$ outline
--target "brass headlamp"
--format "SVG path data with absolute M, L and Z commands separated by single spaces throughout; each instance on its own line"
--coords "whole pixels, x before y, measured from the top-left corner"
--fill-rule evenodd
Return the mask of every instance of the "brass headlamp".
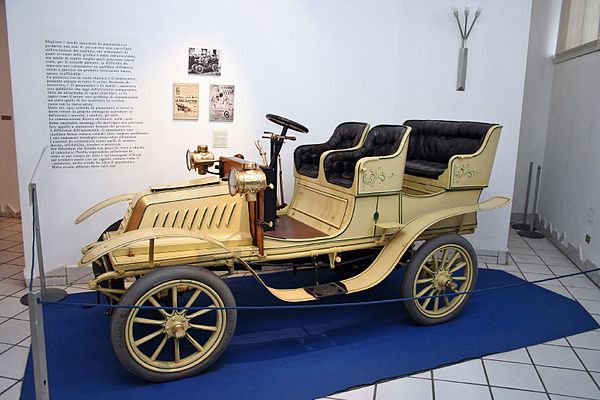
M 233 196 L 237 194 L 241 194 L 245 195 L 247 201 L 256 201 L 256 193 L 264 191 L 268 187 L 273 185 L 267 185 L 267 181 L 265 173 L 253 162 L 247 162 L 242 165 L 242 170 L 232 169 L 229 173 L 229 177 L 228 181 L 230 194 Z
M 188 150 L 186 154 L 186 164 L 188 170 L 196 169 L 200 175 L 204 175 L 208 172 L 208 168 L 213 165 L 215 161 L 213 153 L 208 150 L 208 145 L 198 145 L 196 151 L 192 151 Z

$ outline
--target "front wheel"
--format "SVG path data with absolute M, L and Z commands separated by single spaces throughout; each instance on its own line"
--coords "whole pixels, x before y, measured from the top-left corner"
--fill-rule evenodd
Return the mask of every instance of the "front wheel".
M 136 281 L 121 298 L 119 305 L 126 306 L 182 307 L 189 308 L 198 307 L 191 310 L 176 310 L 124 308 L 116 308 L 111 321 L 111 337 L 113 349 L 123 366 L 133 374 L 148 381 L 159 382 L 171 381 L 195 375 L 207 368 L 218 359 L 228 345 L 234 332 L 237 319 L 237 310 L 212 309 L 223 307 L 235 307 L 235 300 L 230 290 L 222 280 L 210 271 L 201 268 L 189 266 L 162 267 L 145 275 Z
M 441 296 L 403 302 L 408 313 L 414 321 L 422 325 L 430 325 L 444 322 L 453 318 L 460 312 L 467 302 L 469 295 L 460 295 L 455 293 L 473 290 L 477 279 L 477 260 L 475 251 L 470 243 L 461 236 L 450 234 L 436 237 L 427 241 L 415 251 L 406 268 L 402 283 L 402 297 Z

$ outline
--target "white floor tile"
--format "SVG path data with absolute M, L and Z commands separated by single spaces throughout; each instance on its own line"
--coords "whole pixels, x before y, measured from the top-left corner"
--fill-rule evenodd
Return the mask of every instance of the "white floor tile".
M 518 254 L 521 255 L 536 255 L 536 252 L 528 246 L 526 247 L 509 247 L 509 253 L 512 255 Z
M 595 314 L 600 315 L 600 302 L 594 301 L 582 300 L 578 300 L 581 305 L 591 314 Z
M 554 276 L 554 275 L 531 273 L 526 272 L 523 274 L 527 280 L 531 282 L 536 281 L 542 280 L 555 277 Z M 562 287 L 561 283 L 557 280 L 547 280 L 549 281 L 544 281 L 543 283 L 549 286 L 558 286 Z
M 364 387 L 345 392 L 331 395 L 330 396 L 336 399 L 347 400 L 372 400 L 374 393 L 374 386 L 368 386 Z
M 597 289 L 594 283 L 583 275 L 579 275 L 561 279 L 559 280 L 567 287 L 575 287 L 584 288 Z
M 571 294 L 565 287 L 561 286 L 556 286 L 551 284 L 545 283 L 537 284 L 537 286 L 539 286 L 565 297 L 569 299 L 573 299 L 573 297 Z
M 0 377 L 0 393 L 4 392 L 7 389 L 14 385 L 17 381 L 13 379 L 11 379 Z
M 410 377 L 416 378 L 427 379 L 431 379 L 432 373 L 431 375 L 431 371 L 427 371 L 427 372 L 420 373 L 418 374 L 410 375 Z
M 550 345 L 565 346 L 569 346 L 569 344 L 565 338 L 561 338 L 559 339 L 558 339 L 544 343 L 545 344 Z
M 588 370 L 595 372 L 600 373 L 600 350 L 576 349 L 575 351 L 581 359 Z
M 468 383 L 487 384 L 485 374 L 482 363 L 480 359 L 475 359 L 457 364 L 444 367 L 433 371 L 433 376 L 435 380 L 445 380 Z
M 576 299 L 581 300 L 600 301 L 600 289 L 596 288 L 597 289 L 587 288 L 581 288 L 576 287 L 568 289 L 573 295 Z M 0 285 L 2 283 L 0 280 Z
M 537 392 L 509 389 L 493 387 L 492 390 L 494 400 L 548 400 L 547 394 Z
M 542 256 L 541 258 L 546 265 L 549 265 L 559 267 L 568 267 L 574 265 L 568 258 L 564 256 L 560 257 L 544 257 Z
M 598 385 L 600 385 L 600 373 L 598 372 L 591 372 L 591 374 Z
M 18 382 L 0 396 L 0 400 L 19 400 L 21 392 L 22 382 Z
M 517 264 L 521 271 L 525 273 L 533 273 L 542 274 L 553 275 L 553 273 L 547 266 L 539 264 L 535 264 L 521 263 L 517 263 Z
M 560 367 L 584 370 L 583 366 L 572 349 L 568 347 L 564 347 L 547 345 L 539 345 L 535 346 L 529 347 L 529 351 L 535 365 Z
M 502 361 L 517 362 L 531 364 L 531 361 L 527 352 L 524 348 L 520 348 L 522 349 L 517 349 L 512 351 L 486 356 L 485 359 L 501 360 Z M 568 345 L 565 340 L 565 345 L 569 346 Z
M 376 400 L 387 400 L 410 399 L 428 400 L 433 399 L 433 395 L 432 384 L 430 380 L 411 378 L 403 378 L 378 384 L 377 385 L 377 395 Z
M 506 272 L 517 277 L 521 279 L 525 279 L 524 275 L 520 272 L 506 270 L 505 272 Z
M 15 346 L 0 355 L 0 375 L 5 377 L 17 379 L 21 379 L 24 374 L 27 358 L 29 353 L 29 349 Z
M 600 391 L 588 373 L 584 371 L 578 371 L 539 366 L 538 370 L 540 374 L 548 392 L 561 395 L 585 397 L 594 399 L 600 397 Z
M 533 366 L 521 364 L 511 363 L 489 360 L 484 360 L 485 365 L 490 384 L 493 386 L 500 386 L 519 389 L 526 389 L 530 390 L 543 391 L 543 387 Z
M 0 316 L 7 317 L 12 317 L 17 314 L 18 314 L 27 309 L 27 307 L 21 304 L 18 298 L 14 297 L 6 297 L 0 301 Z
M 548 267 L 554 274 L 558 276 L 571 274 L 576 272 L 580 272 L 575 266 L 567 267 L 557 267 L 549 265 Z
M 521 263 L 538 264 L 544 264 L 542 260 L 536 255 L 531 255 L 513 254 L 515 255 L 511 255 L 513 259 L 517 264 Z
M 600 332 L 596 330 L 590 331 L 575 335 L 567 338 L 573 347 L 580 348 L 586 348 L 591 349 L 600 350 Z
M 434 381 L 435 393 L 435 400 L 480 400 L 491 399 L 490 389 L 486 386 L 476 385 L 460 383 L 439 381 Z M 415 397 L 405 397 L 408 399 L 415 399 Z
M 520 271 L 516 264 L 513 263 L 509 264 L 486 263 L 489 269 L 495 269 L 499 270 L 508 271 L 520 272 Z
M 28 337 L 30 333 L 29 321 L 24 321 L 12 319 L 0 324 L 0 342 L 12 344 L 16 344 Z

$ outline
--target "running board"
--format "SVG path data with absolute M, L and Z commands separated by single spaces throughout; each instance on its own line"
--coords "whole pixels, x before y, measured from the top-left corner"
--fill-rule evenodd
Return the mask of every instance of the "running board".
M 344 284 L 340 282 L 332 282 L 328 283 L 310 286 L 304 287 L 305 291 L 317 299 L 337 295 L 346 294 L 347 290 Z

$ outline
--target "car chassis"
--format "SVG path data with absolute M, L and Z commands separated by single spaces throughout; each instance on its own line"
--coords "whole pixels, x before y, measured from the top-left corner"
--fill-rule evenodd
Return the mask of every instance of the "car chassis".
M 426 298 L 404 302 L 408 313 L 418 323 L 426 325 L 444 322 L 456 316 L 465 305 L 469 295 L 455 293 L 473 290 L 477 276 L 477 263 L 474 249 L 461 235 L 474 232 L 477 224 L 476 213 L 501 207 L 510 200 L 505 197 L 495 197 L 479 203 L 480 193 L 488 184 L 501 129 L 500 125 L 489 124 L 478 150 L 470 154 L 456 154 L 451 157 L 444 172 L 435 179 L 405 173 L 411 126 L 378 126 L 368 131 L 366 124 L 357 143 L 352 147 L 324 151 L 317 159 L 318 171 L 316 177 L 303 175 L 295 164 L 294 195 L 289 205 L 277 206 L 277 160 L 285 140 L 293 139 L 287 131 L 309 132 L 303 125 L 269 113 L 267 119 L 283 127 L 279 134 L 270 133 L 271 163 L 259 166 L 240 155 L 218 159 L 218 176 L 209 176 L 178 184 L 151 187 L 146 191 L 112 197 L 92 207 L 76 219 L 78 224 L 106 206 L 125 201 L 129 204 L 124 217 L 106 230 L 97 241 L 83 248 L 79 266 L 92 264 L 95 276 L 88 286 L 107 296 L 111 303 L 127 307 L 114 309 L 111 319 L 111 337 L 114 351 L 124 367 L 137 376 L 150 381 L 168 381 L 196 374 L 209 367 L 225 350 L 234 332 L 237 316 L 234 297 L 223 279 L 210 270 L 245 269 L 273 295 L 286 302 L 306 302 L 333 295 L 346 295 L 366 290 L 380 283 L 400 264 L 406 268 L 400 293 L 404 297 Z M 388 154 L 360 157 L 345 174 L 351 176 L 348 185 L 335 184 L 328 174 L 328 157 L 341 158 L 354 154 L 365 154 L 380 129 L 395 133 L 394 150 Z M 258 271 L 264 264 L 305 265 L 315 269 L 315 284 L 308 287 L 272 288 L 262 279 Z M 214 172 L 208 169 L 217 161 L 205 145 L 186 155 L 187 167 L 203 175 Z M 325 266 L 341 273 L 339 282 L 318 283 L 318 269 Z M 129 306 L 172 307 L 168 309 L 134 308 Z M 415 249 L 416 241 L 426 241 Z

